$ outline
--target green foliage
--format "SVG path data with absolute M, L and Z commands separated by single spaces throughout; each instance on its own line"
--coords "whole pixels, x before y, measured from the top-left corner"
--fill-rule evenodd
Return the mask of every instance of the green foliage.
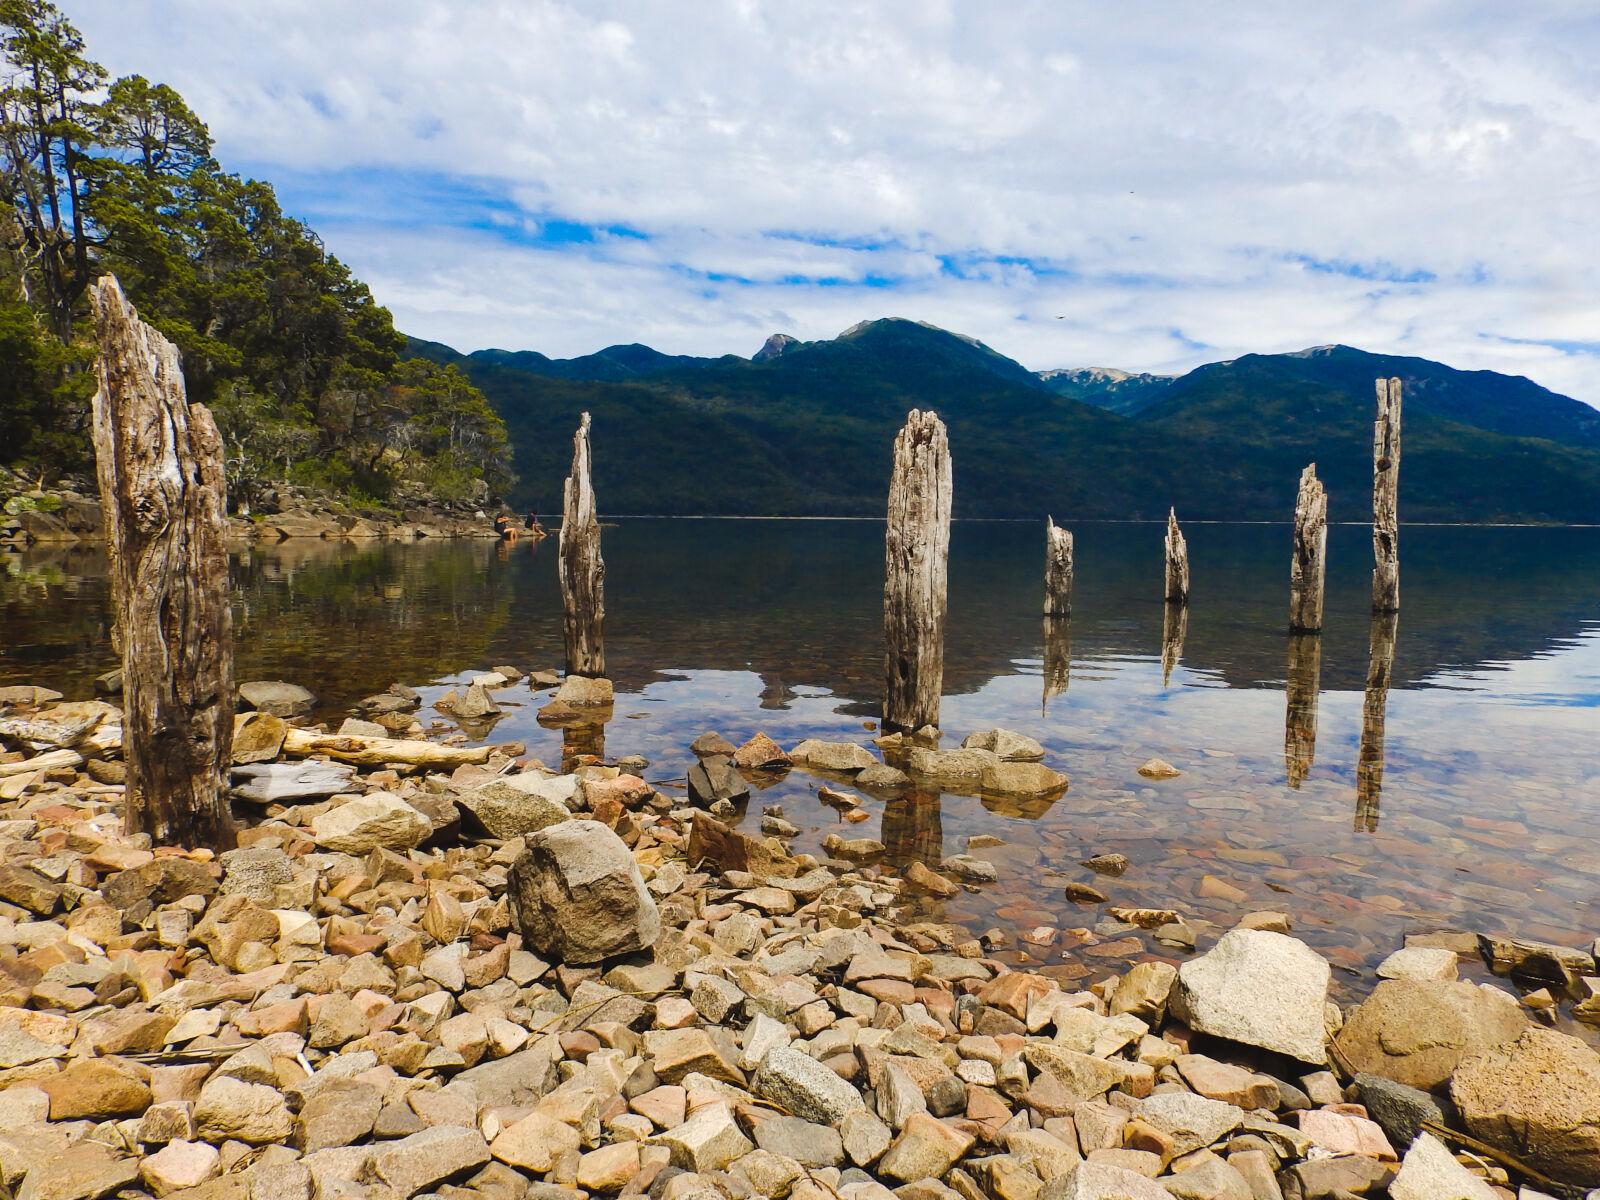
M 283 213 L 270 184 L 225 173 L 213 158 L 208 130 L 175 90 L 134 75 L 114 81 L 97 97 L 106 72 L 85 57 L 82 38 L 48 0 L 0 0 L 0 43 L 6 73 L 0 104 L 0 363 L 10 374 L 0 385 L 0 454 L 80 469 L 88 457 L 83 416 L 90 387 L 82 372 L 92 360 L 83 294 L 94 274 L 114 272 L 144 318 L 181 349 L 189 399 L 214 406 L 228 446 L 228 473 L 233 501 L 248 506 L 275 480 L 295 478 L 385 501 L 400 487 L 441 482 L 452 495 L 505 488 L 511 482 L 504 427 L 470 382 L 431 363 L 402 361 L 405 344 L 388 313 L 304 224 Z

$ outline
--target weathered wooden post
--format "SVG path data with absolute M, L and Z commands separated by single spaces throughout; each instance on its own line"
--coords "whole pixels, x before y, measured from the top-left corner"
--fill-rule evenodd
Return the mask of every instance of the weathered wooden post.
M 1373 832 L 1378 828 L 1382 779 L 1384 770 L 1386 705 L 1393 669 L 1398 616 L 1391 611 L 1373 614 L 1370 632 L 1369 666 L 1362 708 L 1362 726 L 1357 768 L 1357 801 L 1354 827 L 1357 832 Z
M 1314 463 L 1306 467 L 1301 476 L 1295 511 L 1294 532 L 1294 553 L 1291 571 L 1291 602 L 1290 633 L 1317 633 L 1322 628 L 1327 536 L 1327 496 L 1323 486 L 1316 476 Z
M 1044 612 L 1045 616 L 1062 617 L 1070 616 L 1073 582 L 1073 535 L 1069 530 L 1054 526 L 1053 518 L 1047 516 L 1047 547 L 1045 573 L 1045 599 Z
M 938 725 L 942 682 L 944 624 L 947 608 L 947 573 L 952 494 L 952 469 L 946 429 L 935 413 L 913 409 L 896 439 L 888 505 L 884 608 L 886 652 L 884 726 L 891 730 L 909 730 Z
M 129 770 L 123 820 L 128 833 L 147 832 L 155 844 L 231 849 L 237 842 L 226 786 L 235 708 L 227 559 L 224 544 L 225 480 L 221 437 L 207 408 L 188 404 L 177 347 L 140 320 L 114 277 L 105 275 L 92 290 L 98 385 L 92 404 L 93 437 L 115 603 L 114 636 L 123 662 L 124 750 Z
M 1176 521 L 1175 509 L 1170 509 L 1165 544 L 1166 569 L 1165 598 L 1169 604 L 1186 605 L 1189 599 L 1189 568 L 1186 541 Z
M 1398 539 L 1397 493 L 1401 446 L 1402 384 L 1400 378 L 1376 379 L 1377 409 L 1374 437 L 1374 518 L 1373 537 L 1375 560 L 1373 579 L 1373 611 L 1378 613 L 1397 612 L 1399 607 Z
M 1296 633 L 1289 638 L 1286 697 L 1285 751 L 1287 778 L 1290 787 L 1298 789 L 1307 776 L 1314 760 L 1320 680 L 1321 638 L 1315 635 Z
M 600 530 L 591 478 L 590 453 L 590 413 L 584 412 L 574 438 L 574 451 L 571 473 L 565 482 L 563 496 L 563 519 L 559 537 L 558 573 L 563 599 L 563 627 L 568 675 L 603 678 L 606 669 L 603 640 L 604 606 L 604 563 L 601 555 Z

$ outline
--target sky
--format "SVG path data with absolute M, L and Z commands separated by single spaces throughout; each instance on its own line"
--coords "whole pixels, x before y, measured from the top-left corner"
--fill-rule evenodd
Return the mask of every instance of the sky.
M 211 127 L 224 168 L 269 180 L 411 334 L 461 348 L 534 349 L 563 358 L 634 340 L 677 354 L 752 354 L 772 332 L 818 340 L 875 316 L 910 317 L 976 337 L 1034 369 L 1092 366 L 1175 373 L 1208 361 L 1336 343 L 1519 374 L 1600 407 L 1600 11 L 1591 0 L 1350 0 L 1318 5 L 1271 2 L 840 0 L 585 0 L 57 0 L 110 71 L 172 84 Z

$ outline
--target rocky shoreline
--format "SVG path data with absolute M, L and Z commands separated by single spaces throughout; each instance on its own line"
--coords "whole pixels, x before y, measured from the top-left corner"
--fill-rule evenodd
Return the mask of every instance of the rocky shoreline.
M 1108 907 L 1116 922 L 1167 932 L 1172 957 L 1150 955 L 1086 988 L 1002 960 L 1006 935 L 925 919 L 938 898 L 983 885 L 985 837 L 945 861 L 890 869 L 873 839 L 829 836 L 823 860 L 788 849 L 795 827 L 769 809 L 756 837 L 730 825 L 756 774 L 780 763 L 818 772 L 825 802 L 866 818 L 873 802 L 841 785 L 898 773 L 954 775 L 1023 794 L 1065 785 L 1022 738 L 996 729 L 950 751 L 877 738 L 884 762 L 862 744 L 811 741 L 786 751 L 758 732 L 739 747 L 707 734 L 687 780 L 646 782 L 644 760 L 574 756 L 550 770 L 512 746 L 425 738 L 409 687 L 370 698 L 335 732 L 304 725 L 310 694 L 283 684 L 244 684 L 233 752 L 241 848 L 223 853 L 161 849 L 120 833 L 121 715 L 109 701 L 67 702 L 45 688 L 0 688 L 0 1179 L 21 1200 L 338 1200 L 511 1200 L 620 1195 L 675 1200 L 885 1200 L 1341 1200 L 1352 1195 L 1431 1200 L 1581 1196 L 1600 1185 L 1600 1054 L 1544 1023 L 1563 998 L 1578 1016 L 1600 1005 L 1600 975 L 1592 952 L 1458 933 L 1413 936 L 1380 967 L 1376 991 L 1345 1010 L 1329 998 L 1330 963 L 1293 936 L 1283 913 L 1255 912 L 1188 954 L 1180 912 Z M 498 667 L 452 700 L 464 729 L 524 676 Z M 577 720 L 607 703 L 603 681 L 572 680 L 546 706 L 550 721 Z M 1497 973 L 1548 984 L 1526 993 L 1456 979 L 1458 963 L 1480 954 Z M 1088 862 L 1112 878 L 1127 862 Z

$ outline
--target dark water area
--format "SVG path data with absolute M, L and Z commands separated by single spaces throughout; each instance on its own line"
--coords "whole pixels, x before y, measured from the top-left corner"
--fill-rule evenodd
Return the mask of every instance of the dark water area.
M 1006 932 L 1010 958 L 1086 979 L 1144 955 L 1181 953 L 1108 923 L 1102 907 L 1065 900 L 1067 881 L 1095 882 L 1114 904 L 1176 908 L 1199 925 L 1201 949 L 1250 910 L 1285 910 L 1296 933 L 1331 957 L 1347 994 L 1370 988 L 1372 967 L 1413 932 L 1445 928 L 1508 933 L 1586 946 L 1600 927 L 1600 529 L 1403 527 L 1400 616 L 1375 629 L 1368 612 L 1371 551 L 1367 527 L 1332 527 L 1326 629 L 1318 640 L 1287 637 L 1289 530 L 1285 525 L 1190 525 L 1193 601 L 1181 624 L 1161 604 L 1162 525 L 1079 525 L 1074 615 L 1050 628 L 1042 621 L 1043 530 L 1033 524 L 957 522 L 953 530 L 943 718 L 947 747 L 971 732 L 1001 726 L 1036 737 L 1072 786 L 1053 803 L 945 791 L 866 796 L 870 821 L 847 825 L 815 796 L 820 778 L 797 770 L 762 784 L 741 820 L 752 831 L 770 804 L 803 829 L 796 848 L 817 851 L 827 833 L 881 839 L 890 868 L 963 852 L 977 834 L 1004 840 L 980 851 L 1001 877 L 949 902 L 922 902 L 927 918 Z M 609 755 L 644 754 L 652 781 L 669 790 L 692 762 L 687 743 L 713 728 L 736 744 L 762 729 L 787 747 L 808 736 L 869 742 L 881 699 L 883 524 L 864 521 L 624 519 L 605 531 L 608 663 L 618 693 L 611 723 L 588 737 Z M 397 680 L 419 687 L 429 701 L 487 667 L 559 668 L 563 657 L 554 542 L 373 545 L 297 540 L 239 553 L 232 569 L 238 678 L 286 678 L 317 691 L 328 719 Z M 104 555 L 81 547 L 0 558 L 0 683 L 37 682 L 82 698 L 111 666 Z M 506 713 L 487 736 L 557 764 L 565 735 L 535 720 L 543 697 L 519 686 L 496 694 Z M 1121 878 L 1097 879 L 1078 860 L 1116 850 L 1133 861 Z M 1154 755 L 1177 766 L 1180 777 L 1154 783 L 1135 770 Z

